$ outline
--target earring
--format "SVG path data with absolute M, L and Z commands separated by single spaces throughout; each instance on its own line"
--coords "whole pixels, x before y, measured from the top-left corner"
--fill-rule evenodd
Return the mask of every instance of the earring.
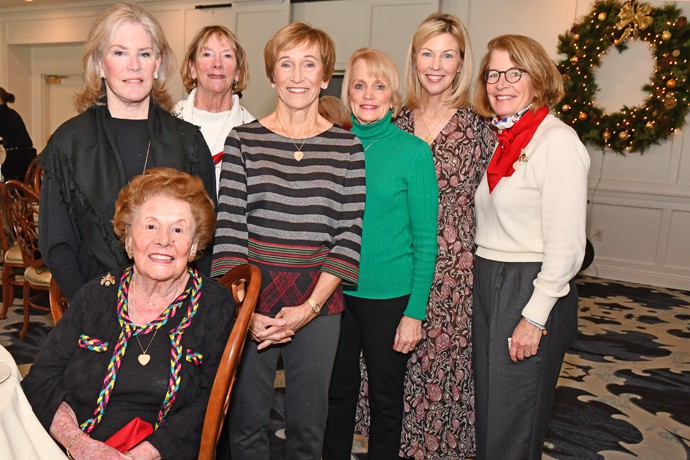
M 271 87 L 275 89 L 276 88 L 276 84 L 274 82 L 273 84 L 272 82 Z
M 324 84 L 320 87 L 324 90 L 326 90 L 328 86 L 327 84 Z
M 100 74 L 100 79 L 105 79 L 105 76 L 103 71 L 101 69 Z
M 132 250 L 128 248 L 127 250 L 127 254 L 130 259 L 133 259 L 133 252 Z
M 237 85 L 237 81 L 233 81 L 232 88 L 233 92 L 234 91 Z
M 158 72 L 156 71 L 155 70 L 153 76 L 154 80 L 157 80 L 158 78 Z

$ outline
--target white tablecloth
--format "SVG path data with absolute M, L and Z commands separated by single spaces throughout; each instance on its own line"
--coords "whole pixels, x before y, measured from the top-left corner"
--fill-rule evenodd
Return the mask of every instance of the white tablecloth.
M 20 376 L 15 361 L 6 349 L 0 345 L 0 361 L 11 368 L 12 374 L 9 378 L 0 384 L 0 458 L 4 460 L 31 460 L 35 459 L 56 460 L 66 459 L 66 457 L 37 419 L 20 385 Z

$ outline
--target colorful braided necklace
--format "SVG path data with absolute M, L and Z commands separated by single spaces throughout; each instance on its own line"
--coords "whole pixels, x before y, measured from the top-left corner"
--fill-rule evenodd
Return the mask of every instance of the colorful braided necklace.
M 117 315 L 121 330 L 110 361 L 108 365 L 103 388 L 98 397 L 94 416 L 81 424 L 80 429 L 89 434 L 100 422 L 108 405 L 122 361 L 130 338 L 135 335 L 146 334 L 163 326 L 168 320 L 174 316 L 178 308 L 189 295 L 190 301 L 186 314 L 178 325 L 170 331 L 171 352 L 170 369 L 170 376 L 167 392 L 160 410 L 155 427 L 156 430 L 164 420 L 176 399 L 181 379 L 181 369 L 182 351 L 181 340 L 183 332 L 191 323 L 198 310 L 202 284 L 201 278 L 196 270 L 188 269 L 188 273 L 192 279 L 192 286 L 183 292 L 163 313 L 157 320 L 138 326 L 131 321 L 128 312 L 128 292 L 134 268 L 128 267 L 122 275 L 118 289 Z

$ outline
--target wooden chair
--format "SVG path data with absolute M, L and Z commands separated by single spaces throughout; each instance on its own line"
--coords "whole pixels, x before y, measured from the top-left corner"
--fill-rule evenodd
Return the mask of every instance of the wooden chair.
M 61 319 L 65 312 L 68 307 L 68 301 L 67 297 L 63 294 L 58 285 L 54 277 L 50 281 L 49 296 L 50 308 L 53 318 L 54 325 Z
M 21 251 L 12 234 L 12 229 L 3 206 L 0 218 L 0 241 L 2 248 L 3 259 L 2 260 L 2 291 L 3 297 L 2 308 L 0 311 L 0 319 L 5 319 L 9 308 L 13 302 L 14 298 L 14 287 L 24 287 L 24 281 L 23 276 L 25 269 Z M 0 202 L 5 193 L 5 188 L 4 183 L 0 182 Z
M 33 303 L 30 296 L 30 289 L 49 291 L 52 275 L 43 262 L 38 245 L 38 219 L 39 195 L 31 188 L 19 181 L 11 180 L 5 183 L 5 193 L 3 197 L 3 203 L 16 240 L 21 251 L 25 267 L 24 276 L 25 283 L 23 287 L 24 323 L 19 335 L 20 340 L 24 339 L 28 328 L 30 307 L 48 311 L 48 307 Z
M 42 180 L 43 174 L 43 170 L 42 166 L 38 162 L 38 156 L 32 160 L 27 169 L 24 180 L 25 184 L 34 189 L 34 190 L 40 197 L 40 191 Z
M 257 266 L 245 264 L 231 270 L 219 280 L 221 284 L 231 289 L 237 303 L 237 317 L 223 353 L 210 395 L 204 422 L 198 460 L 211 460 L 215 458 L 216 448 L 225 417 L 227 413 L 232 389 L 246 339 L 249 323 L 257 302 L 261 284 L 261 272 Z M 243 283 L 245 287 L 245 295 L 242 301 L 238 300 L 237 286 Z

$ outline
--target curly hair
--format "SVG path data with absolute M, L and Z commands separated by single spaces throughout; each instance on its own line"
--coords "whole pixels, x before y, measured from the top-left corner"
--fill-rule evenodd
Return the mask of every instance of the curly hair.
M 141 206 L 150 199 L 156 196 L 167 196 L 188 203 L 191 209 L 195 231 L 193 241 L 197 243 L 197 254 L 201 253 L 213 238 L 216 222 L 215 208 L 212 200 L 207 193 L 201 179 L 173 168 L 153 168 L 148 170 L 143 174 L 135 177 L 120 192 L 115 204 L 115 213 L 113 221 L 114 232 L 124 245 Z

